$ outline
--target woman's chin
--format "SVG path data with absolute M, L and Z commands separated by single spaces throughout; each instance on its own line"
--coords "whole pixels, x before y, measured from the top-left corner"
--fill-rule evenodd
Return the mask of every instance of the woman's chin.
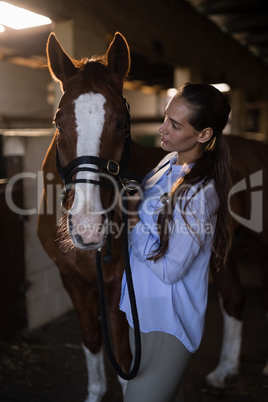
M 170 150 L 167 143 L 162 141 L 161 142 L 161 148 L 165 151 L 170 151 Z

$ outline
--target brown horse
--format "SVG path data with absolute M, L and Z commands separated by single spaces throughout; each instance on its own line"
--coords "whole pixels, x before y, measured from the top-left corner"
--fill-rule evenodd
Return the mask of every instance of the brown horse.
M 222 346 L 219 364 L 215 370 L 206 377 L 207 384 L 217 388 L 224 388 L 226 378 L 238 373 L 242 340 L 243 323 L 242 318 L 245 296 L 240 280 L 237 261 L 241 250 L 246 250 L 255 257 L 254 264 L 259 265 L 262 289 L 262 302 L 268 318 L 268 213 L 263 204 L 268 198 L 268 144 L 235 136 L 226 136 L 232 159 L 232 176 L 234 185 L 230 194 L 230 210 L 234 220 L 234 237 L 233 246 L 229 256 L 228 269 L 216 273 L 212 270 L 219 295 L 221 310 L 223 314 L 224 324 Z M 265 385 L 268 377 L 268 361 L 263 371 Z
M 59 268 L 63 284 L 71 298 L 79 318 L 89 377 L 87 402 L 100 401 L 106 390 L 105 372 L 103 362 L 98 287 L 95 263 L 96 250 L 105 245 L 107 228 L 112 226 L 112 261 L 107 263 L 103 272 L 110 327 L 115 357 L 123 370 L 128 372 L 131 357 L 128 341 L 128 327 L 124 315 L 118 309 L 120 295 L 121 279 L 124 269 L 121 240 L 121 212 L 117 199 L 118 191 L 116 178 L 122 170 L 123 160 L 128 158 L 127 154 L 130 132 L 128 107 L 122 95 L 123 82 L 127 75 L 130 67 L 130 58 L 128 45 L 122 35 L 117 33 L 105 56 L 79 61 L 71 60 L 65 53 L 53 34 L 48 38 L 47 53 L 50 72 L 55 79 L 61 82 L 63 93 L 55 118 L 56 132 L 43 163 L 44 187 L 38 222 L 38 235 L 45 250 Z M 163 154 L 162 150 L 155 150 L 150 155 L 150 150 L 133 143 L 132 150 L 134 156 L 130 161 L 129 169 L 142 176 L 158 163 Z M 57 199 L 51 199 L 47 186 L 53 184 L 59 189 L 63 177 L 66 181 L 62 219 L 58 228 Z M 94 164 L 100 161 L 105 162 L 105 169 Z M 83 156 L 92 157 L 83 161 Z M 122 381 L 123 388 L 126 383 Z M 113 216 L 111 220 L 111 209 Z
M 113 259 L 105 265 L 104 276 L 107 305 L 111 331 L 116 359 L 125 371 L 129 370 L 130 358 L 126 320 L 118 308 L 123 268 L 121 235 L 121 214 L 119 206 L 116 174 L 126 158 L 126 146 L 129 136 L 129 115 L 126 102 L 122 96 L 123 82 L 127 75 L 130 67 L 129 47 L 121 34 L 117 33 L 106 54 L 102 57 L 78 62 L 69 58 L 63 50 L 53 34 L 49 38 L 47 52 L 50 72 L 55 79 L 61 82 L 63 93 L 55 118 L 56 132 L 43 164 L 44 188 L 38 223 L 38 234 L 47 253 L 60 269 L 62 281 L 72 300 L 78 314 L 89 377 L 87 402 L 100 401 L 106 390 L 105 372 L 103 362 L 97 278 L 95 264 L 95 253 L 105 244 L 107 228 L 113 225 L 112 249 Z M 233 159 L 234 183 L 242 184 L 235 189 L 230 205 L 237 227 L 243 237 L 258 244 L 263 268 L 264 304 L 268 312 L 267 287 L 267 257 L 263 251 L 267 249 L 266 244 L 268 225 L 266 215 L 263 215 L 263 229 L 250 218 L 251 198 L 250 186 L 245 191 L 243 179 L 251 180 L 252 185 L 260 185 L 259 176 L 254 174 L 263 169 L 262 185 L 267 188 L 264 167 L 267 163 L 267 148 L 262 144 L 230 136 L 228 140 Z M 215 274 L 215 280 L 221 296 L 225 327 L 222 353 L 218 368 L 206 378 L 209 384 L 222 388 L 226 377 L 237 372 L 241 345 L 242 315 L 244 296 L 237 278 L 234 249 L 230 256 L 230 270 Z M 151 149 L 132 143 L 129 170 L 141 177 L 157 164 L 163 155 L 163 150 L 155 148 Z M 63 200 L 63 211 L 60 226 L 58 222 L 58 198 L 50 198 L 51 178 L 57 189 L 62 186 L 62 176 L 66 179 L 66 193 Z M 87 158 L 77 159 L 89 155 L 108 162 L 108 174 Z M 113 209 L 113 220 L 111 220 L 111 209 Z M 121 381 L 124 390 L 125 382 Z

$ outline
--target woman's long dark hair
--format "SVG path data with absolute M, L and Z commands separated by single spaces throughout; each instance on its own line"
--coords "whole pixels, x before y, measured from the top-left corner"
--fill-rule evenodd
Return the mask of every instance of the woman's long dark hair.
M 231 219 L 228 207 L 228 194 L 231 186 L 230 163 L 229 149 L 222 132 L 228 121 L 228 117 L 231 109 L 230 106 L 220 91 L 208 84 L 198 84 L 186 83 L 174 97 L 182 99 L 186 102 L 191 112 L 189 122 L 196 131 L 201 131 L 206 128 L 211 127 L 213 130 L 213 134 L 210 140 L 203 144 L 204 148 L 202 154 L 187 173 L 175 183 L 169 196 L 169 202 L 164 205 L 159 214 L 157 219 L 160 241 L 159 247 L 149 259 L 156 261 L 166 253 L 168 247 L 171 230 L 166 229 L 174 226 L 173 214 L 177 201 L 179 200 L 184 221 L 187 223 L 186 214 L 186 209 L 190 201 L 210 180 L 214 180 L 219 201 L 219 205 L 217 213 L 217 221 L 214 235 L 211 259 L 211 263 L 214 268 L 218 269 L 225 265 L 231 245 L 232 235 L 232 230 Z M 182 200 L 193 186 L 197 186 L 194 194 L 189 197 L 182 210 Z M 198 242 L 198 234 L 196 234 L 196 239 Z

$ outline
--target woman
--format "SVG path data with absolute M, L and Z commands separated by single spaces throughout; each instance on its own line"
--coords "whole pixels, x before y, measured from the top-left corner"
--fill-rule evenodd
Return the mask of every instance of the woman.
M 212 86 L 205 84 L 194 84 L 188 83 L 171 99 L 166 108 L 164 121 L 159 130 L 162 148 L 169 153 L 152 172 L 147 175 L 142 184 L 142 196 L 136 213 L 137 197 L 129 197 L 129 209 L 133 212 L 132 223 L 133 228 L 129 234 L 129 247 L 130 259 L 140 324 L 142 349 L 141 365 L 137 376 L 127 384 L 124 402 L 184 402 L 182 381 L 185 370 L 191 356 L 199 348 L 204 328 L 204 321 L 207 302 L 209 262 L 219 269 L 224 265 L 231 242 L 230 217 L 228 213 L 227 195 L 230 187 L 229 154 L 222 132 L 228 120 L 230 108 L 223 95 Z M 134 349 L 133 325 L 125 275 L 122 284 L 120 307 L 125 313 L 130 326 L 130 347 Z

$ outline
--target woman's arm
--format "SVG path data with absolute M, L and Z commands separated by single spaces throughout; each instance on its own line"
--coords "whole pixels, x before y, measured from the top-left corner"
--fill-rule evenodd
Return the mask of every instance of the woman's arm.
M 173 233 L 170 237 L 168 250 L 164 256 L 155 262 L 148 259 L 159 246 L 159 237 L 156 231 L 156 226 L 145 224 L 140 219 L 129 235 L 129 243 L 132 247 L 133 252 L 140 261 L 144 261 L 147 266 L 164 282 L 168 284 L 174 283 L 183 277 L 200 251 L 202 252 L 201 248 L 207 234 L 212 236 L 216 223 L 216 219 L 209 219 L 208 216 L 212 216 L 217 211 L 217 198 L 214 197 L 207 200 L 209 205 L 209 213 L 202 197 L 196 197 L 191 203 L 191 212 L 187 216 L 188 224 L 192 227 L 193 231 L 187 229 L 187 226 L 178 208 L 174 212 L 174 220 L 175 224 Z M 195 234 L 197 231 L 197 237 Z

